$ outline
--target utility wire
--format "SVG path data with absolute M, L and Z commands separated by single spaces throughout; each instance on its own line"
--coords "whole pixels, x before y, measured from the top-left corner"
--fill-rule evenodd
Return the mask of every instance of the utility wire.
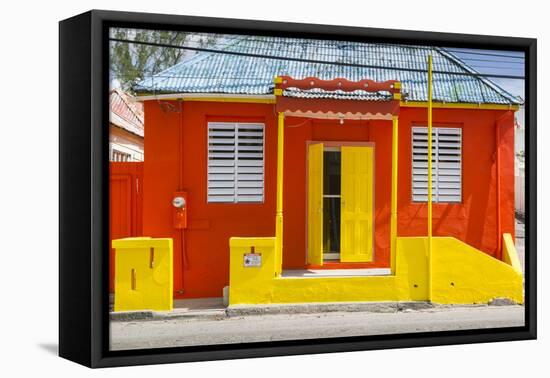
M 335 62 L 320 60 L 299 58 L 285 57 L 269 55 L 250 53 L 205 48 L 182 46 L 151 42 L 139 41 L 114 38 L 109 38 L 110 41 L 115 42 L 135 44 L 188 50 L 200 52 L 205 52 L 230 55 L 250 57 L 279 60 L 321 64 L 326 64 L 340 66 L 355 67 L 392 70 L 410 72 L 416 72 L 427 73 L 427 69 L 396 67 L 377 65 L 370 65 L 354 63 Z M 525 76 L 513 75 L 487 74 L 464 72 L 457 72 L 433 70 L 432 74 L 444 74 L 460 76 L 464 76 L 480 78 L 485 77 L 512 79 L 525 79 Z
M 289 39 L 298 43 L 310 42 L 315 40 L 299 38 L 277 37 L 268 37 L 264 38 L 246 35 L 245 37 L 247 41 L 256 42 L 273 45 L 281 43 L 280 40 L 288 41 Z M 365 42 L 351 41 L 337 41 L 340 43 L 346 43 L 352 45 L 371 45 L 391 47 L 402 47 L 427 50 L 433 50 L 433 47 L 392 43 Z M 524 56 L 504 54 L 481 52 L 476 52 L 466 51 L 466 49 L 456 49 L 444 47 L 445 51 L 466 54 L 501 57 L 515 59 L 520 59 L 524 60 Z M 235 39 L 235 35 L 227 34 L 222 34 L 193 32 L 193 35 L 208 37 L 211 36 L 221 38 L 227 41 L 224 43 L 218 43 L 215 45 L 224 47 L 231 46 L 231 42 Z M 482 59 L 464 58 L 469 60 L 486 61 Z M 485 60 L 489 62 L 501 62 L 501 60 Z M 507 63 L 521 64 L 524 62 L 509 62 Z M 143 29 L 127 29 L 130 30 L 139 31 Z M 192 43 L 197 43 L 197 41 L 188 41 Z M 261 50 L 263 48 L 255 48 Z M 330 55 L 328 54 L 320 54 L 323 55 Z
M 246 41 L 253 41 L 261 43 L 264 46 L 254 46 L 255 54 L 259 51 L 265 51 L 269 52 L 280 49 L 281 42 L 277 40 L 267 40 L 248 37 L 247 36 Z M 515 69 L 522 70 L 524 63 L 523 61 L 504 61 L 501 59 L 479 59 L 467 57 L 461 57 L 461 59 L 472 66 L 480 66 L 480 64 L 470 63 L 475 61 L 478 62 L 499 63 L 504 64 L 521 65 L 517 67 L 508 67 L 511 69 Z M 372 44 L 379 48 L 379 52 L 383 57 L 387 52 L 383 50 L 388 47 L 405 47 L 433 51 L 433 48 L 429 48 L 424 46 L 377 43 L 378 44 Z M 337 46 L 333 46 L 332 50 L 336 50 L 331 53 L 325 53 L 316 51 L 316 55 L 326 57 L 333 58 L 336 54 L 341 52 Z M 395 55 L 391 55 L 386 59 L 393 63 L 402 63 L 405 65 L 411 65 L 411 60 L 396 59 Z M 216 47 L 220 50 L 234 45 L 234 43 L 225 43 L 217 42 Z M 204 47 L 203 44 L 198 43 L 194 46 L 198 48 Z M 486 66 L 486 68 L 495 68 L 500 69 L 500 67 Z M 368 48 L 363 45 L 363 52 Z M 301 39 L 296 39 L 297 43 L 300 43 Z M 194 47 L 191 45 L 187 44 L 186 47 Z M 354 42 L 355 46 L 360 42 Z M 194 43 L 194 41 L 189 41 L 189 43 Z M 444 50 L 448 52 L 449 50 L 445 48 Z M 135 53 L 135 51 L 131 51 L 131 53 Z M 389 54 L 393 54 L 390 50 Z
M 480 55 L 487 56 L 502 57 L 514 59 L 526 59 L 522 56 L 504 54 L 491 53 L 479 52 L 471 52 L 467 51 L 457 50 L 446 48 L 446 50 L 451 52 L 463 54 Z
M 479 59 L 467 57 L 461 57 L 462 60 L 473 65 L 480 65 L 478 64 L 469 62 L 481 62 L 511 65 L 520 65 L 515 67 L 509 67 L 520 69 L 524 66 L 524 61 L 507 61 L 500 59 Z M 263 51 L 269 52 L 280 49 L 280 44 L 275 42 L 270 43 L 271 47 L 264 47 L 254 46 L 254 52 Z M 402 63 L 406 65 L 410 65 L 412 64 L 410 60 L 397 59 L 390 50 L 389 54 L 392 54 L 385 59 L 394 63 Z M 337 55 L 341 55 L 341 51 L 334 51 L 331 53 L 325 53 L 317 51 L 314 53 L 318 56 L 333 58 Z M 220 43 L 216 43 L 217 50 L 222 50 L 228 47 L 232 46 L 232 44 Z M 200 48 L 205 46 L 201 44 L 195 44 L 195 46 L 191 44 L 187 44 L 186 47 L 194 47 Z M 381 49 L 380 54 L 386 57 L 387 52 Z M 130 53 L 135 54 L 138 52 L 131 50 Z M 360 52 L 365 53 L 366 48 Z
M 478 70 L 487 69 L 498 69 L 502 70 L 519 71 L 519 72 L 523 71 L 523 69 L 519 67 L 499 66 L 488 66 L 481 64 L 477 63 L 479 64 L 470 64 L 472 67 Z
M 258 42 L 266 44 L 280 44 L 280 39 L 285 41 L 290 40 L 300 43 L 315 41 L 317 40 L 300 38 L 278 37 L 264 37 L 266 38 L 248 35 L 244 35 L 247 41 Z M 417 45 L 413 45 L 394 43 L 372 42 L 346 41 L 337 41 L 341 44 L 344 43 L 352 45 L 371 45 L 393 47 L 402 47 L 429 50 L 433 50 L 433 47 Z M 477 55 L 481 55 L 512 58 L 513 59 L 524 59 L 524 57 L 517 55 L 501 54 L 497 53 L 475 52 L 465 51 L 469 49 L 460 49 L 443 47 L 446 51 Z M 222 38 L 230 42 L 235 39 L 235 35 L 227 34 L 221 34 L 198 32 L 193 32 L 193 35 L 202 36 L 206 37 L 211 36 Z M 216 44 L 220 46 L 228 46 L 233 43 Z M 137 31 L 142 29 L 127 29 Z M 197 41 L 188 41 L 192 43 Z
M 525 65 L 524 61 L 507 61 L 499 59 L 479 59 L 467 57 L 462 57 L 463 61 L 464 60 L 475 62 L 480 62 L 499 63 L 506 64 Z

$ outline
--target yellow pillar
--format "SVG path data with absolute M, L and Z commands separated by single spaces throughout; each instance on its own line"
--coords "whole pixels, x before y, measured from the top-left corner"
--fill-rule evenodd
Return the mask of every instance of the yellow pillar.
M 278 112 L 278 141 L 277 164 L 277 190 L 276 213 L 276 267 L 275 271 L 277 276 L 281 274 L 282 268 L 283 233 L 283 170 L 284 136 L 284 112 Z
M 397 199 L 398 177 L 398 116 L 393 116 L 392 121 L 392 176 L 391 187 L 391 208 L 390 231 L 390 250 L 391 258 L 390 265 L 392 274 L 395 274 L 396 266 L 396 254 L 397 232 Z
M 431 301 L 432 295 L 432 250 L 433 246 L 432 237 L 432 56 L 428 54 L 428 131 L 428 199 L 427 204 L 428 216 L 428 297 Z

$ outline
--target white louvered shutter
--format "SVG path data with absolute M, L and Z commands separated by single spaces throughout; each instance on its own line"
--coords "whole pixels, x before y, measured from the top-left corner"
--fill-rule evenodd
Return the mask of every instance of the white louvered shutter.
M 214 203 L 219 202 L 263 202 L 264 190 L 264 125 L 257 123 L 238 123 L 210 122 L 208 126 L 208 202 Z
M 462 202 L 462 177 L 461 173 L 462 166 L 461 162 L 462 150 L 462 133 L 460 128 L 452 128 L 434 127 L 432 130 L 432 202 Z M 428 187 L 427 183 L 428 165 L 428 138 L 427 127 L 412 127 L 412 200 L 418 202 L 427 202 Z

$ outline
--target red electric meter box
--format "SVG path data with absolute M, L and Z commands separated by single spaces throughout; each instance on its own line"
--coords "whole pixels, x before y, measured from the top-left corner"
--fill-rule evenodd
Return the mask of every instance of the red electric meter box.
M 187 212 L 188 196 L 187 192 L 175 192 L 173 196 L 172 202 L 173 214 L 173 222 L 174 228 L 179 229 L 185 229 L 187 226 Z

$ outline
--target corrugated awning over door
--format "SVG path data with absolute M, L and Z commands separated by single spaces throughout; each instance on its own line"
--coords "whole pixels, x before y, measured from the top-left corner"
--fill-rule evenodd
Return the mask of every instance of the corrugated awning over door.
M 390 120 L 399 113 L 400 105 L 400 83 L 397 81 L 375 82 L 367 79 L 355 82 L 349 81 L 345 79 L 321 80 L 317 78 L 294 79 L 286 76 L 282 76 L 275 79 L 276 108 L 277 112 L 281 112 L 288 116 L 331 119 L 383 119 Z

